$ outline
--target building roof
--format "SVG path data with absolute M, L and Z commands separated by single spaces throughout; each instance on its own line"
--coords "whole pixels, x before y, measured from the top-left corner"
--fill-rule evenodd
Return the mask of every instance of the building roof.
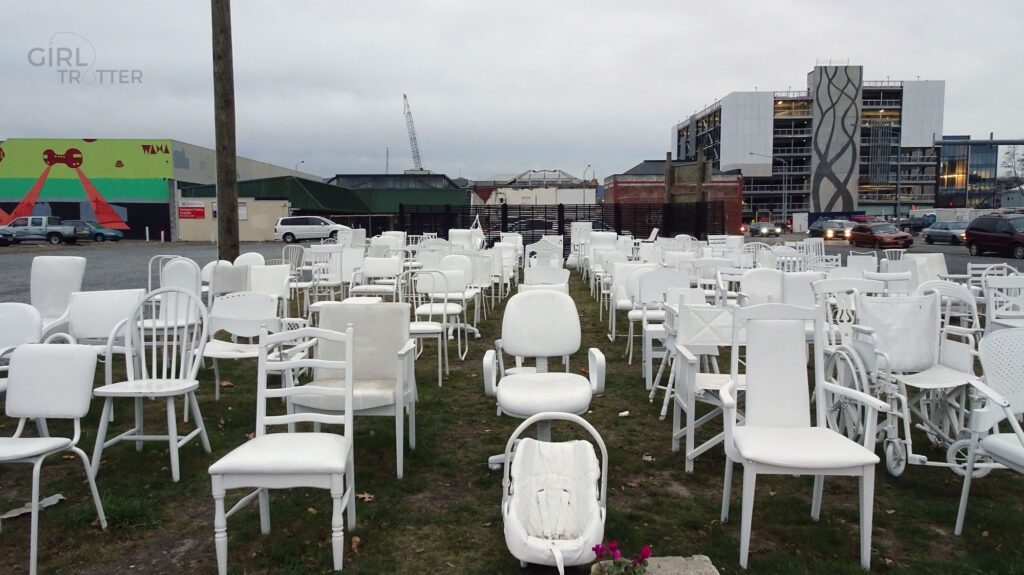
M 414 189 L 459 189 L 459 185 L 447 176 L 443 174 L 338 174 L 327 181 L 339 186 L 355 190 L 373 190 L 384 189 L 391 190 Z
M 620 175 L 643 176 L 663 176 L 665 173 L 665 160 L 645 160 Z M 712 175 L 740 175 L 741 169 L 722 171 L 716 169 L 712 169 Z M 691 165 L 695 163 L 691 161 L 677 160 L 672 160 L 672 167 Z
M 353 213 L 374 213 L 361 195 L 351 190 L 317 181 L 289 176 L 242 181 L 238 183 L 238 195 L 242 198 L 265 199 L 287 199 L 295 210 L 344 214 Z M 188 198 L 216 197 L 216 185 L 201 185 L 181 189 L 181 196 Z
M 573 176 L 562 170 L 527 170 L 520 173 L 507 181 L 506 185 L 513 187 L 538 187 L 579 186 L 583 184 L 582 180 Z

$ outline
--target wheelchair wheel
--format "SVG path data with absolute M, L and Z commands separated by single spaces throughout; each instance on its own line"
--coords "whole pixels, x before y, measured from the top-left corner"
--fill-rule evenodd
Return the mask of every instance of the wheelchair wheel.
M 970 439 L 959 439 L 948 446 L 946 457 L 947 461 L 951 466 L 951 470 L 957 475 L 963 477 L 966 473 L 966 467 L 968 459 L 970 443 Z M 979 478 L 987 476 L 992 471 L 991 467 L 976 468 L 972 474 L 972 478 Z M 986 457 L 977 457 L 975 463 L 991 463 L 990 459 Z
M 887 470 L 892 477 L 900 477 L 905 470 L 907 462 L 907 451 L 906 446 L 901 440 L 886 440 L 884 446 L 885 461 Z
M 826 393 L 826 412 L 827 424 L 829 428 L 859 443 L 863 440 L 865 410 L 860 403 L 835 394 Z M 865 391 L 866 372 L 856 353 L 852 349 L 842 346 L 832 351 L 825 367 L 825 379 L 833 384 L 863 392 Z

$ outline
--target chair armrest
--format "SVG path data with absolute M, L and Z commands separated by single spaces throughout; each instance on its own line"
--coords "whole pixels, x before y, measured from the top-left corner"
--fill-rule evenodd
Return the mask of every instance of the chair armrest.
M 415 340 L 410 338 L 397 353 L 397 354 L 400 359 L 408 356 L 408 354 L 415 351 L 416 347 Z
M 955 325 L 946 325 L 943 329 L 943 331 L 956 335 L 970 338 L 972 346 L 977 330 Z
M 982 394 L 990 401 L 1002 407 L 1009 407 L 1010 405 L 1009 401 L 1000 394 L 979 380 L 971 380 L 969 383 L 974 389 Z
M 874 329 L 868 326 L 863 325 L 859 324 L 853 324 L 849 327 L 855 332 L 865 335 L 873 335 L 875 331 Z
M 723 407 L 723 411 L 729 414 L 734 413 L 737 404 L 735 395 L 736 383 L 734 380 L 730 379 L 720 390 L 719 394 Z M 726 415 L 726 419 L 729 420 L 729 415 Z
M 890 412 L 890 405 L 882 401 L 875 397 L 860 391 L 828 382 L 823 382 L 823 389 L 832 393 L 851 399 L 879 412 Z
M 592 388 L 595 395 L 603 394 L 605 385 L 606 367 L 606 362 L 603 354 L 598 348 L 590 348 L 588 351 L 588 361 L 589 377 Z
M 56 342 L 62 341 L 68 344 L 75 344 L 77 343 L 76 339 L 69 334 L 62 332 L 57 332 L 59 333 L 54 333 L 48 336 L 43 342 L 45 344 L 58 343 Z
M 49 326 L 41 335 L 41 341 L 53 334 L 66 331 L 68 326 L 70 314 L 70 305 L 68 305 L 60 317 L 54 320 Z
M 946 274 L 940 273 L 936 276 L 942 280 L 949 281 L 957 283 L 967 283 L 970 277 L 970 274 Z
M 483 374 L 485 395 L 491 397 L 495 396 L 497 384 L 496 377 L 496 354 L 495 350 L 486 350 L 483 360 Z

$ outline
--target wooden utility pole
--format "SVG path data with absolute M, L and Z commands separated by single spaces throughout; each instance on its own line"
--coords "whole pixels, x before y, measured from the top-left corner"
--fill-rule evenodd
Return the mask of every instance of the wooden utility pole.
M 215 117 L 216 161 L 216 185 L 218 220 L 218 259 L 232 261 L 239 255 L 239 235 L 236 154 L 236 138 L 230 0 L 211 0 L 212 14 L 212 45 Z

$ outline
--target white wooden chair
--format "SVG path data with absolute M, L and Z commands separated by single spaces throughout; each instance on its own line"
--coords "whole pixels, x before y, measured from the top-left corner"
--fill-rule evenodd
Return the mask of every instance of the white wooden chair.
M 730 381 L 720 390 L 724 413 L 726 461 L 721 521 L 728 521 L 733 466 L 736 462 L 743 466 L 742 514 L 740 541 L 740 566 L 747 568 L 756 478 L 759 474 L 815 476 L 811 517 L 818 521 L 821 506 L 824 475 L 855 476 L 859 478 L 860 534 L 860 558 L 863 569 L 870 569 L 874 481 L 874 468 L 880 459 L 874 454 L 876 412 L 888 411 L 888 405 L 872 396 L 825 380 L 822 348 L 824 343 L 822 318 L 818 309 L 774 304 L 737 308 L 734 321 Z M 867 413 L 863 445 L 827 427 L 825 393 L 843 396 L 863 404 Z M 806 321 L 815 321 L 814 376 L 816 423 L 812 425 L 810 415 L 811 408 L 806 371 L 807 361 L 804 331 Z M 746 362 L 745 423 L 737 425 L 736 396 L 739 380 L 740 330 L 745 330 Z
M 209 468 L 215 505 L 214 537 L 219 575 L 227 575 L 227 518 L 258 498 L 261 532 L 268 536 L 270 529 L 269 489 L 314 488 L 329 490 L 332 498 L 331 543 L 334 570 L 342 571 L 344 550 L 343 514 L 347 511 L 348 529 L 355 529 L 353 411 L 340 414 L 289 412 L 284 415 L 269 415 L 267 405 L 272 399 L 289 401 L 302 397 L 341 399 L 347 405 L 353 404 L 352 372 L 359 362 L 353 360 L 353 330 L 350 325 L 344 332 L 307 328 L 270 335 L 265 331 L 261 334 L 258 369 L 255 437 L 228 453 Z M 294 372 L 307 369 L 328 370 L 343 374 L 340 386 L 334 378 L 325 386 L 317 378 L 303 386 L 286 385 L 279 389 L 269 389 L 267 385 L 268 372 L 281 372 L 290 383 Z M 287 346 L 314 339 L 317 347 L 333 344 L 344 349 L 347 360 L 329 359 L 289 358 L 283 351 Z M 304 423 L 344 425 L 344 435 L 322 432 L 293 432 L 295 423 Z M 242 498 L 226 513 L 224 499 L 228 489 L 255 488 L 253 492 Z M 289 432 L 268 433 L 269 427 L 286 425 Z
M 84 467 L 101 528 L 106 529 L 107 523 L 95 480 L 95 475 L 87 456 L 77 445 L 81 432 L 81 419 L 87 415 L 91 401 L 92 386 L 97 360 L 95 352 L 86 345 L 59 345 L 27 344 L 17 347 L 11 356 L 8 389 L 5 405 L 6 416 L 19 419 L 13 437 L 0 437 L 0 463 L 27 463 L 32 465 L 32 484 L 29 574 L 35 575 L 37 570 L 40 474 L 42 463 L 50 455 L 70 451 L 80 459 Z M 69 419 L 73 421 L 73 437 L 22 437 L 28 419 Z M 4 562 L 11 562 L 9 556 Z

